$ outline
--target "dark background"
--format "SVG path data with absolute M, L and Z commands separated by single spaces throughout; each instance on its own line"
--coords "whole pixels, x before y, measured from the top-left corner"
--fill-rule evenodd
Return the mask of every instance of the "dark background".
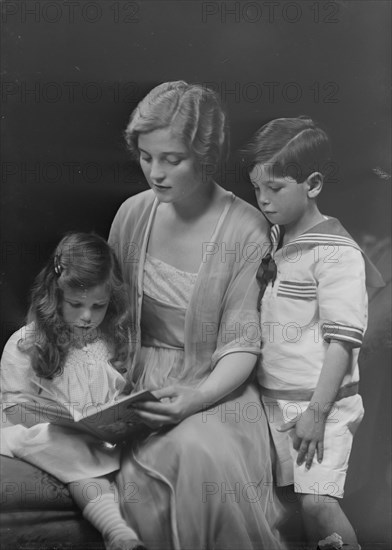
M 390 235 L 391 178 L 390 173 L 390 30 L 391 2 L 378 0 L 269 2 L 205 2 L 194 0 L 128 2 L 124 0 L 42 1 L 2 0 L 2 263 L 1 342 L 23 323 L 31 282 L 64 232 L 70 230 L 94 230 L 106 237 L 118 206 L 125 198 L 147 187 L 138 169 L 130 162 L 122 136 L 129 115 L 143 95 L 159 82 L 179 79 L 207 84 L 218 91 L 228 110 L 232 133 L 231 146 L 233 153 L 264 122 L 276 117 L 308 114 L 322 124 L 331 137 L 334 155 L 320 203 L 322 212 L 339 218 L 359 242 L 379 242 Z M 390 434 L 385 411 L 390 411 L 390 394 L 388 390 L 385 405 L 372 412 L 372 426 L 361 431 L 347 490 L 346 508 L 364 540 L 379 542 L 391 541 L 388 529 L 390 514 L 390 472 L 389 468 Z M 233 154 L 231 163 L 221 168 L 219 178 L 222 185 L 254 204 L 253 193 Z M 379 370 L 368 381 L 385 391 L 385 377 Z

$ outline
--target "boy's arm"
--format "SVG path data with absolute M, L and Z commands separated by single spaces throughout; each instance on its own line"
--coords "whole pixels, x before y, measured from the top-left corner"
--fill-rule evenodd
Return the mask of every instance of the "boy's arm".
M 286 431 L 296 426 L 293 441 L 295 449 L 299 451 L 297 459 L 298 464 L 306 463 L 306 467 L 310 468 L 315 451 L 320 463 L 323 456 L 323 444 L 325 424 L 345 375 L 349 372 L 352 363 L 351 356 L 353 348 L 360 347 L 367 320 L 367 299 L 365 283 L 365 267 L 361 252 L 352 247 L 333 247 L 334 253 L 333 258 L 328 247 L 320 247 L 320 257 L 315 266 L 315 274 L 318 284 L 319 316 L 323 338 L 328 345 L 317 385 L 307 410 L 295 421 L 289 422 L 279 431 Z
M 344 377 L 347 372 L 351 360 L 352 348 L 350 344 L 339 340 L 331 340 L 327 350 L 325 360 L 322 368 L 317 386 L 309 405 L 309 408 L 320 411 L 320 415 L 326 419 L 331 410 Z
M 317 458 L 320 463 L 323 458 L 324 446 L 323 442 L 324 438 L 325 423 L 330 412 L 334 404 L 337 394 L 350 363 L 352 346 L 350 344 L 337 340 L 332 340 L 329 344 L 325 359 L 320 375 L 318 383 L 308 407 L 298 420 L 294 420 L 286 424 L 280 431 L 286 431 L 294 427 L 295 429 L 293 436 L 293 446 L 298 451 L 297 464 L 301 465 L 304 461 L 308 470 L 310 468 L 315 454 L 317 451 Z

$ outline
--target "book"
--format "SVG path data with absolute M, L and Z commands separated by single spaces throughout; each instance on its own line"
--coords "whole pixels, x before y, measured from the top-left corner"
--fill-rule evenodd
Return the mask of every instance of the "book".
M 151 401 L 160 401 L 149 391 L 143 390 L 132 394 L 121 397 L 114 401 L 103 405 L 87 404 L 81 412 L 73 403 L 59 403 L 51 398 L 40 396 L 32 396 L 31 400 L 12 405 L 4 411 L 8 421 L 13 424 L 20 423 L 28 427 L 41 423 L 47 422 L 76 430 L 94 436 L 103 441 L 114 444 L 126 440 L 133 434 L 147 428 L 135 414 L 132 407 L 136 403 Z

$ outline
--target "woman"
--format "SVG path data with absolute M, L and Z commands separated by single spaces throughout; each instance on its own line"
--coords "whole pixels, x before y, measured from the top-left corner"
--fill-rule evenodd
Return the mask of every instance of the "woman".
M 134 344 L 130 374 L 136 389 L 147 388 L 154 391 L 160 402 L 141 405 L 136 411 L 142 421 L 153 429 L 152 434 L 133 447 L 126 448 L 118 482 L 125 517 L 149 549 L 276 549 L 281 547 L 274 529 L 278 513 L 273 498 L 268 431 L 256 388 L 249 381 L 260 350 L 260 334 L 257 311 L 258 290 L 255 278 L 263 244 L 267 241 L 267 223 L 258 211 L 215 183 L 211 175 L 217 168 L 225 148 L 227 131 L 226 120 L 216 95 L 209 90 L 179 81 L 163 84 L 153 89 L 134 111 L 126 131 L 126 138 L 131 151 L 138 160 L 151 189 L 127 200 L 120 208 L 113 222 L 109 240 L 116 250 L 126 279 L 130 283 L 133 314 Z

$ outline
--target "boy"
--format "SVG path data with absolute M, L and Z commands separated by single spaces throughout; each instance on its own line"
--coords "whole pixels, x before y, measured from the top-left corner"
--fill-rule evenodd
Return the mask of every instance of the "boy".
M 337 502 L 342 496 L 353 435 L 363 416 L 362 400 L 358 392 L 358 354 L 367 322 L 367 297 L 365 283 L 365 262 L 360 249 L 337 220 L 321 215 L 316 202 L 321 190 L 330 155 L 327 135 L 307 117 L 274 120 L 261 128 L 244 152 L 260 209 L 272 225 L 270 255 L 264 259 L 259 269 L 263 353 L 258 378 L 277 453 L 277 482 L 282 486 L 294 483 L 294 490 L 299 494 L 306 532 L 312 544 L 333 534 L 337 544 L 328 548 L 339 548 L 343 542 L 353 549 L 360 549 L 354 530 Z M 378 273 L 369 262 L 366 270 L 375 285 L 379 286 Z M 320 548 L 328 547 L 326 541 L 319 541 Z

